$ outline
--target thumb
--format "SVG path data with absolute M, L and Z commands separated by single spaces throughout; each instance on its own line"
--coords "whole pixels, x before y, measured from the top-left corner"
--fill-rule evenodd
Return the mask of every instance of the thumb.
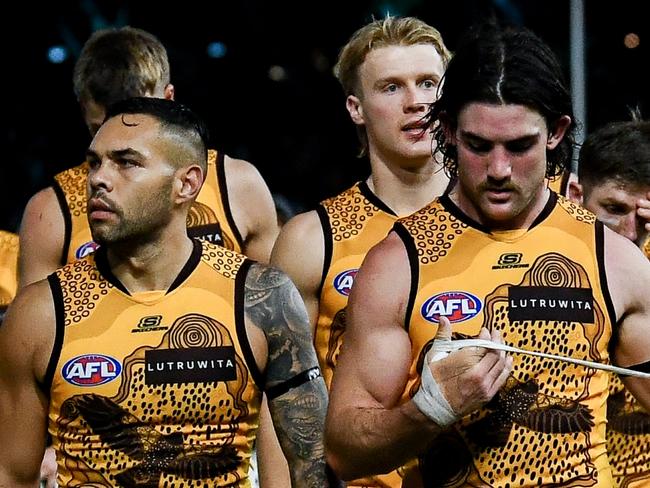
M 452 329 L 451 324 L 447 317 L 440 316 L 439 325 L 432 348 L 430 350 L 428 356 L 428 361 L 429 363 L 437 361 L 444 358 L 449 355 L 449 352 L 444 351 L 440 351 L 436 352 L 435 341 L 451 341 Z
M 448 318 L 444 316 L 440 316 L 439 326 L 434 340 L 447 340 L 447 341 L 451 340 L 452 333 L 452 329 L 451 324 Z

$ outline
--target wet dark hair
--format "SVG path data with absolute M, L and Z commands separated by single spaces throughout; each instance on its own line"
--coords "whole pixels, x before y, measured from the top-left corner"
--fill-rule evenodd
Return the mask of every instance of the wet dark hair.
M 201 118 L 185 105 L 172 100 L 149 97 L 135 97 L 119 101 L 111 105 L 107 108 L 105 120 L 125 114 L 139 114 L 148 115 L 156 119 L 160 124 L 161 130 L 176 137 L 194 151 L 204 171 L 207 167 L 207 149 L 209 136 L 207 127 Z M 129 125 L 126 121 L 122 121 L 127 125 Z
M 442 117 L 449 130 L 456 131 L 459 112 L 469 103 L 510 104 L 522 105 L 537 111 L 545 120 L 550 133 L 554 130 L 559 119 L 565 115 L 571 117 L 571 122 L 562 141 L 555 149 L 547 151 L 547 177 L 559 175 L 569 163 L 575 141 L 575 128 L 571 97 L 559 61 L 548 45 L 527 28 L 512 26 L 499 26 L 493 20 L 471 28 L 460 43 L 451 60 L 440 85 L 441 94 L 438 100 L 432 105 L 428 115 L 431 125 Z M 456 147 L 446 141 L 444 124 L 439 124 L 433 131 L 437 143 L 435 151 L 443 155 L 443 164 L 450 177 L 457 176 L 458 168 Z

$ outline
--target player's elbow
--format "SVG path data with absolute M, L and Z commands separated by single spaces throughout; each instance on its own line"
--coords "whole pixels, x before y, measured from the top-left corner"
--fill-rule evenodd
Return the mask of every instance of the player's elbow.
M 362 477 L 362 475 L 358 473 L 358 471 L 354 469 L 354 465 L 347 460 L 345 456 L 338 454 L 335 449 L 331 449 L 326 445 L 326 462 L 337 478 L 346 482 Z
M 359 469 L 360 463 L 355 462 L 355 456 L 350 454 L 344 443 L 339 442 L 339 438 L 332 428 L 326 425 L 325 436 L 325 454 L 327 464 L 337 477 L 344 481 L 349 481 L 363 477 L 366 474 Z

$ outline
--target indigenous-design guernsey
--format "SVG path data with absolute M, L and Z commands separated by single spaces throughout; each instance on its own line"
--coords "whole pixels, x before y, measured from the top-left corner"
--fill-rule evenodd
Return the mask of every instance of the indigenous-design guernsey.
M 650 488 L 650 414 L 645 410 L 625 387 L 618 375 L 612 375 L 610 379 L 610 395 L 608 399 L 607 410 L 608 423 L 607 428 L 607 449 L 615 483 L 620 488 Z M 650 259 L 650 238 L 645 242 L 644 251 Z
M 57 452 L 59 486 L 130 487 L 193 487 L 216 486 L 249 487 L 249 464 L 258 423 L 262 378 L 254 360 L 244 326 L 244 282 L 250 262 L 241 255 L 204 241 L 195 240 L 194 252 L 170 290 L 130 294 L 111 273 L 101 250 L 58 270 L 48 277 L 55 302 L 57 329 L 54 352 L 48 368 L 45 387 L 50 391 L 49 431 Z
M 616 487 L 621 488 L 650 488 L 650 416 L 626 388 L 618 376 L 612 375 L 609 388 L 610 394 L 607 405 L 607 449 Z
M 345 310 L 350 292 L 356 273 L 368 251 L 388 234 L 397 219 L 396 214 L 374 194 L 365 182 L 360 182 L 337 196 L 323 201 L 317 209 L 325 239 L 324 277 L 320 293 L 319 310 L 315 336 L 315 344 L 321 370 L 329 390 L 345 329 Z
M 228 199 L 224 165 L 224 153 L 209 149 L 206 179 L 196 200 L 191 208 L 187 218 L 188 234 L 192 237 L 198 237 L 237 252 L 242 252 L 242 238 L 234 222 Z M 98 246 L 92 239 L 87 217 L 87 178 L 89 167 L 85 161 L 80 165 L 64 171 L 55 176 L 53 186 L 64 217 L 65 227 L 65 238 L 61 261 L 62 266 L 81 258 L 94 251 Z
M 603 363 L 610 363 L 608 351 L 615 316 L 603 268 L 603 227 L 590 212 L 551 192 L 548 204 L 529 229 L 491 232 L 461 213 L 448 197 L 442 197 L 423 209 L 397 222 L 395 229 L 405 243 L 410 261 L 412 283 L 406 322 L 412 345 L 413 363 L 402 400 L 406 401 L 417 392 L 425 354 L 432 342 L 441 316 L 446 316 L 452 324 L 454 338 L 475 338 L 483 327 L 500 330 L 505 343 L 519 348 Z M 513 353 L 513 371 L 502 389 L 485 407 L 464 418 L 438 438 L 419 459 L 417 473 L 407 475 L 420 478 L 424 486 L 464 487 L 517 487 L 550 486 L 611 488 L 613 483 L 605 446 L 606 408 L 609 373 L 560 361 Z
M 384 238 L 397 220 L 396 214 L 372 192 L 366 182 L 360 182 L 338 195 L 322 202 L 317 210 L 323 230 L 325 247 L 323 277 L 320 294 L 319 311 L 315 333 L 315 346 L 322 374 L 329 389 L 342 343 L 346 325 L 346 308 L 350 291 L 357 271 L 370 248 Z M 388 474 L 349 483 L 349 486 L 397 487 L 401 486 L 401 478 L 395 470 Z

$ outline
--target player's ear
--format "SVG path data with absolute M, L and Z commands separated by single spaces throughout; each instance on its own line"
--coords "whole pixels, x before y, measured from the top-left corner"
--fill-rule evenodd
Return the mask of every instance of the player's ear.
M 552 128 L 548 128 L 550 129 L 546 145 L 548 150 L 554 149 L 562 140 L 567 131 L 571 124 L 571 119 L 568 115 L 563 115 L 557 120 Z
M 567 197 L 573 202 L 578 204 L 582 204 L 584 200 L 584 190 L 582 185 L 578 181 L 577 176 L 572 173 L 569 177 L 567 188 Z
M 202 168 L 198 165 L 191 165 L 177 169 L 175 176 L 175 188 L 176 192 L 175 199 L 176 203 L 183 203 L 187 201 L 193 201 L 197 196 L 203 184 L 204 176 Z
M 164 93 L 164 98 L 168 100 L 174 100 L 175 94 L 175 88 L 173 84 L 170 83 L 165 86 Z
M 363 107 L 360 99 L 353 95 L 349 95 L 346 100 L 346 107 L 348 111 L 353 122 L 357 125 L 364 125 L 365 121 L 363 111 Z

